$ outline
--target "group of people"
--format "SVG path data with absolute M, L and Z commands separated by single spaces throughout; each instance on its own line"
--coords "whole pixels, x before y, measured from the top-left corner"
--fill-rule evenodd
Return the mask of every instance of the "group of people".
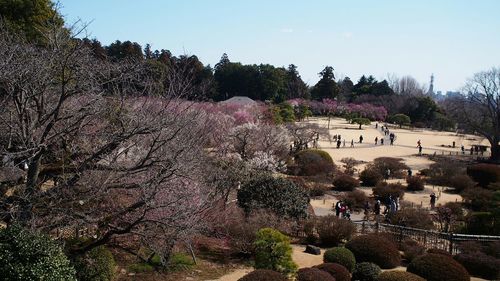
M 335 205 L 336 216 L 345 219 L 350 220 L 351 218 L 351 212 L 349 207 L 346 203 L 341 200 L 339 200 Z

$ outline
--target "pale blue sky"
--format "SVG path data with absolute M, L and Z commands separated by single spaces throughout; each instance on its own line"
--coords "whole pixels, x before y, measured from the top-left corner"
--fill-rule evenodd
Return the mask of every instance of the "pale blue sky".
M 435 73 L 435 89 L 444 91 L 459 89 L 466 79 L 476 72 L 500 65 L 500 0 L 345 0 L 341 1 L 327 0 L 168 0 L 60 0 L 62 13 L 70 23 L 78 19 L 91 23 L 88 29 L 91 35 L 105 44 L 118 40 L 136 41 L 142 45 L 150 43 L 154 49 L 169 49 L 175 55 L 187 53 L 197 55 L 203 63 L 214 65 L 225 51 L 231 60 L 249 64 L 268 63 L 278 66 L 297 65 L 303 79 L 313 85 L 318 79 L 317 73 L 326 65 L 333 65 L 338 76 L 348 76 L 357 81 L 362 74 L 372 74 L 379 79 L 384 79 L 389 72 L 399 75 L 411 75 L 421 82 L 428 84 L 430 74 Z

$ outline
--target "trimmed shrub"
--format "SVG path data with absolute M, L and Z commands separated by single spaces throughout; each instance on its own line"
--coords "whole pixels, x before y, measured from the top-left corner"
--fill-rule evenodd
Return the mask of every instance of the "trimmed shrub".
M 336 248 L 327 249 L 324 254 L 323 259 L 324 263 L 337 263 L 343 265 L 349 272 L 353 272 L 356 261 L 354 254 L 348 249 L 344 247 L 334 247 Z
M 15 280 L 75 280 L 75 271 L 70 262 L 64 254 L 62 249 L 52 240 L 47 236 L 31 232 L 18 226 L 11 226 L 4 229 L 0 229 L 0 269 L 1 279 L 6 281 Z
M 376 187 L 372 189 L 373 195 L 377 198 L 383 202 L 387 202 L 389 198 L 391 195 L 393 199 L 399 197 L 401 201 L 402 200 L 404 196 L 404 186 L 398 183 L 392 183 L 388 184 L 385 182 L 379 182 Z
M 381 272 L 381 268 L 377 265 L 373 263 L 367 262 L 357 263 L 356 265 L 353 273 L 352 280 L 363 281 L 376 281 Z
M 269 174 L 264 174 L 250 180 L 242 185 L 237 194 L 238 205 L 248 214 L 253 210 L 264 209 L 269 209 L 281 216 L 293 218 L 306 218 L 309 204 L 309 197 L 306 191 L 299 187 L 294 182 L 284 178 L 275 177 Z
M 384 175 L 388 168 L 391 172 L 391 177 L 398 178 L 402 176 L 403 176 L 402 170 L 409 169 L 407 165 L 403 163 L 403 159 L 401 158 L 387 157 L 380 157 L 375 159 L 374 160 L 374 166 L 381 175 Z
M 405 208 L 401 209 L 397 212 L 391 216 L 390 220 L 391 224 L 393 224 L 410 227 L 425 229 L 429 230 L 433 228 L 434 224 L 432 220 L 428 210 L 419 207 L 417 208 L 413 208 Z
M 329 215 L 318 218 L 315 226 L 320 239 L 321 244 L 328 247 L 335 246 L 339 244 L 344 240 L 349 240 L 355 232 L 355 227 L 349 220 L 341 219 L 333 215 Z
M 434 163 L 430 165 L 429 169 L 425 169 L 426 175 L 428 177 L 426 181 L 429 183 L 436 185 L 448 186 L 452 186 L 450 181 L 456 176 L 465 174 L 465 166 L 466 165 L 452 161 L 445 160 L 447 161 L 441 161 Z
M 292 261 L 292 249 L 290 245 L 290 239 L 278 231 L 270 228 L 263 228 L 257 232 L 257 237 L 255 244 L 255 269 L 268 269 L 277 271 L 286 275 L 291 275 L 295 273 L 297 269 L 297 265 Z
M 406 181 L 407 183 L 407 190 L 410 191 L 420 191 L 424 190 L 425 186 L 424 185 L 424 181 L 421 177 L 417 176 L 413 176 L 411 177 L 407 177 Z
M 89 251 L 89 252 L 82 256 L 77 257 L 74 262 L 74 266 L 76 270 L 76 275 L 78 280 L 85 281 L 110 281 L 114 279 L 115 273 L 115 261 L 111 252 L 104 246 L 99 246 Z
M 359 178 L 363 186 L 376 186 L 379 182 L 383 180 L 383 176 L 382 175 L 373 165 L 374 164 L 370 164 L 366 166 L 364 170 L 360 173 Z
M 478 253 L 464 254 L 459 254 L 454 257 L 456 261 L 463 265 L 470 274 L 474 276 L 479 277 L 490 280 L 496 280 L 500 279 L 500 259 L 495 258 L 487 255 L 483 253 L 477 252 Z
M 254 271 L 247 274 L 238 280 L 239 281 L 288 281 L 288 278 L 278 272 L 272 270 L 258 269 Z
M 500 182 L 500 166 L 495 164 L 490 164 L 483 163 L 479 164 L 472 165 L 467 167 L 467 174 L 483 188 L 488 188 L 490 183 Z
M 362 235 L 354 238 L 346 244 L 346 248 L 352 251 L 355 257 L 357 262 L 372 262 L 384 269 L 388 269 L 396 267 L 400 265 L 401 257 L 395 243 L 383 236 L 374 234 L 370 234 L 368 235 Z
M 336 281 L 335 278 L 328 273 L 324 271 L 317 268 L 303 268 L 298 271 L 297 277 L 297 281 Z
M 428 249 L 427 252 L 429 254 L 436 254 L 443 255 L 448 257 L 452 257 L 452 256 L 448 251 L 440 249 L 434 248 L 430 248 L 432 249 Z
M 456 175 L 452 177 L 449 181 L 449 186 L 453 188 L 455 192 L 459 193 L 469 188 L 473 188 L 477 183 L 472 180 L 469 176 L 464 174 L 459 174 L 461 175 Z
M 362 210 L 364 207 L 365 202 L 369 201 L 369 199 L 365 192 L 364 192 L 360 190 L 353 190 L 355 191 L 345 193 L 340 195 L 340 199 L 351 209 L 357 211 Z
M 334 189 L 338 191 L 352 191 L 357 187 L 360 185 L 358 180 L 351 176 L 346 174 L 340 173 L 335 177 L 333 181 Z
M 384 272 L 383 272 L 378 276 L 377 281 L 426 281 L 425 279 L 419 276 L 409 272 L 399 271 L 386 271 Z
M 325 263 L 315 266 L 315 267 L 328 273 L 337 281 L 350 281 L 351 277 L 349 271 L 343 266 L 339 264 L 335 263 Z
M 424 254 L 425 254 L 425 247 L 418 245 L 415 245 L 411 246 L 406 246 L 404 250 L 403 249 L 404 254 L 404 258 L 409 262 L 410 262 L 415 259 L 415 258 Z
M 335 170 L 335 166 L 333 160 L 329 154 L 325 151 L 316 149 L 309 149 L 298 152 L 295 156 L 295 161 L 294 174 L 302 176 L 311 176 L 325 174 L 331 174 Z
M 479 211 L 488 210 L 490 207 L 494 197 L 494 192 L 486 189 L 477 187 L 478 188 L 472 188 L 466 189 L 462 194 L 463 199 L 464 197 L 465 205 L 474 211 Z
M 425 254 L 414 259 L 407 267 L 407 271 L 418 275 L 430 281 L 470 281 L 470 277 L 466 269 L 459 263 L 452 258 L 437 254 Z

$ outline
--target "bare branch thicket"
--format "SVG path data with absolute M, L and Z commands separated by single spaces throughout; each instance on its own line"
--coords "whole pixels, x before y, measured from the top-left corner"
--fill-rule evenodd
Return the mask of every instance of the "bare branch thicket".
M 478 73 L 468 80 L 463 90 L 463 96 L 449 99 L 442 104 L 446 110 L 461 126 L 470 131 L 479 134 L 484 137 L 489 141 L 491 148 L 491 160 L 498 162 L 500 159 L 500 148 L 499 144 L 500 140 L 500 68 L 492 68 L 491 70 Z
M 64 228 L 95 228 L 91 242 L 75 247 L 74 252 L 83 252 L 109 242 L 114 238 L 135 237 L 162 256 L 165 263 L 175 242 L 187 237 L 203 225 L 204 214 L 219 197 L 213 183 L 205 181 L 204 172 L 206 163 L 204 150 L 208 144 L 208 134 L 213 128 L 203 112 L 195 110 L 181 98 L 191 93 L 190 77 L 170 70 L 165 82 L 169 87 L 163 93 L 155 93 L 142 63 L 124 62 L 118 64 L 93 58 L 90 51 L 79 40 L 58 35 L 56 43 L 44 48 L 38 48 L 24 43 L 1 30 L 0 38 L 0 127 L 6 133 L 0 141 L 0 151 L 3 160 L 2 165 L 27 167 L 24 184 L 12 183 L 0 201 L 2 220 L 8 224 L 19 223 L 48 232 Z M 142 95 L 163 97 L 137 97 Z

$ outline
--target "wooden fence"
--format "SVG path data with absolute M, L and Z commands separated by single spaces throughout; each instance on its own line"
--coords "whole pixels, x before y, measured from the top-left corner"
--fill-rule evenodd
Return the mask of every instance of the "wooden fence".
M 405 239 L 409 238 L 416 241 L 421 245 L 428 249 L 433 248 L 445 250 L 453 254 L 459 253 L 459 245 L 461 242 L 474 241 L 482 243 L 500 241 L 500 236 L 474 235 L 459 234 L 440 232 L 414 228 L 388 224 L 365 221 L 353 221 L 356 227 L 358 233 L 362 234 L 383 232 L 391 234 L 398 243 L 402 243 Z

